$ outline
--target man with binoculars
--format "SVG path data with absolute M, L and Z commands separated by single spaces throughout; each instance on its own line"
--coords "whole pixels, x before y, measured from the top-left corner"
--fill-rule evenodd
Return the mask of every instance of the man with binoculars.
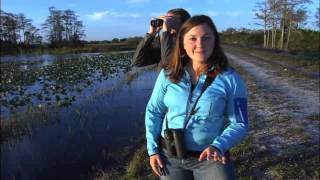
M 190 14 L 185 10 L 181 8 L 176 8 L 178 9 L 173 9 L 169 10 L 165 16 L 160 16 L 156 18 L 153 18 L 150 22 L 149 30 L 144 37 L 137 47 L 133 58 L 132 65 L 134 66 L 141 67 L 153 64 L 159 63 L 160 68 L 166 61 L 166 60 L 174 46 L 176 36 L 182 24 L 189 18 L 190 18 Z

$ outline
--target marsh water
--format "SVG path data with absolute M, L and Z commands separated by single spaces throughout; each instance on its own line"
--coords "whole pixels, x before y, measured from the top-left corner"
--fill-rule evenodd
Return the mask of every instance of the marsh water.
M 2 121 L 1 156 L 1 179 L 91 179 L 99 170 L 112 169 L 118 166 L 126 166 L 124 159 L 130 156 L 136 149 L 144 133 L 144 114 L 145 106 L 151 93 L 157 74 L 154 70 L 147 70 L 131 73 L 129 68 L 132 55 L 130 51 L 113 54 L 82 54 L 60 57 L 48 55 L 25 57 L 13 60 L 2 58 L 1 63 L 1 117 Z

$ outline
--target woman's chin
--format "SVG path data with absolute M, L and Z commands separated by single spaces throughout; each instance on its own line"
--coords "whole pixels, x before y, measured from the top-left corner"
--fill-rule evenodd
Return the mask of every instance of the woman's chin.
M 201 64 L 206 62 L 206 58 L 204 57 L 197 57 L 199 58 L 195 59 L 196 62 L 201 63 Z

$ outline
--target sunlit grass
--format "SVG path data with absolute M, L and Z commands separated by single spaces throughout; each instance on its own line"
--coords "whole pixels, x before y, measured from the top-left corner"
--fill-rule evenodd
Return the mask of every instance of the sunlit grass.
M 266 62 L 283 63 L 283 65 L 287 65 L 289 68 L 292 67 L 308 72 L 315 72 L 315 73 L 319 72 L 320 68 L 320 55 L 306 55 L 308 54 L 302 55 L 297 55 L 285 53 L 273 52 L 270 50 L 266 50 L 250 48 L 237 46 L 231 46 L 225 45 L 224 48 L 226 50 L 232 52 L 250 55 L 257 58 L 262 59 Z M 292 70 L 288 69 L 283 72 L 290 73 L 289 75 L 296 75 L 300 73 L 296 71 L 292 72 Z M 278 67 L 279 67 L 279 64 L 274 64 Z

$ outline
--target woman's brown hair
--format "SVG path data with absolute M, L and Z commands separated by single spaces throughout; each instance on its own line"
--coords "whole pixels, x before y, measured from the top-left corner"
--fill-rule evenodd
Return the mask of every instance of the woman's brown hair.
M 184 72 L 184 67 L 190 59 L 185 52 L 183 45 L 184 36 L 188 32 L 194 27 L 201 24 L 207 24 L 213 32 L 214 38 L 214 47 L 213 51 L 211 55 L 207 60 L 208 68 L 214 65 L 219 68 L 220 71 L 225 71 L 228 67 L 228 61 L 220 45 L 220 41 L 217 29 L 212 21 L 209 16 L 203 15 L 198 15 L 190 18 L 183 24 L 178 33 L 174 50 L 173 49 L 173 54 L 170 55 L 168 60 L 166 64 L 164 65 L 164 69 L 172 82 L 176 83 L 180 82 L 181 79 Z

